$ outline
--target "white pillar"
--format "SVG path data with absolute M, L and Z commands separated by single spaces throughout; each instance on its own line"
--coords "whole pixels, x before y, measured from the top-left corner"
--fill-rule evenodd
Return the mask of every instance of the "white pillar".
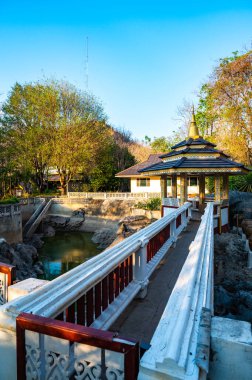
M 133 277 L 135 281 L 139 282 L 140 286 L 141 284 L 141 289 L 137 296 L 137 298 L 139 298 L 144 299 L 147 294 L 147 288 L 149 281 L 147 277 L 146 267 L 147 263 L 147 245 L 149 241 L 150 240 L 145 237 L 144 237 L 140 239 L 141 243 L 141 247 L 134 255 L 133 268 Z

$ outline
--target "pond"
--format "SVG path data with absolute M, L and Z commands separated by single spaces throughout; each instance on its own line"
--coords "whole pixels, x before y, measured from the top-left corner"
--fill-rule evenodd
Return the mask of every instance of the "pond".
M 83 232 L 56 232 L 55 236 L 43 238 L 44 244 L 39 251 L 40 259 L 43 263 L 44 267 L 44 275 L 40 276 L 42 279 L 51 280 L 70 270 L 94 256 L 95 256 L 101 252 L 91 240 L 93 233 Z

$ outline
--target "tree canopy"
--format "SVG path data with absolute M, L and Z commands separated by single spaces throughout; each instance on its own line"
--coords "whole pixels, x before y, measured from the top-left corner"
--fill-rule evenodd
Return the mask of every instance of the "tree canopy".
M 2 188 L 6 189 L 7 178 L 12 178 L 12 182 L 32 180 L 41 193 L 44 190 L 51 168 L 56 169 L 62 188 L 66 189 L 67 183 L 72 179 L 83 177 L 91 190 L 105 187 L 119 187 L 120 183 L 114 177 L 115 173 L 135 163 L 134 157 L 130 153 L 127 147 L 120 143 L 117 132 L 107 124 L 107 118 L 101 103 L 92 95 L 83 93 L 68 83 L 64 82 L 46 81 L 26 84 L 22 85 L 17 82 L 13 87 L 6 101 L 3 105 L 0 132 L 1 136 L 0 171 L 2 182 Z
M 240 55 L 235 51 L 232 56 L 220 60 L 219 64 L 214 70 L 208 82 L 202 86 L 199 95 L 199 105 L 196 116 L 198 122 L 202 127 L 202 133 L 206 136 L 210 136 L 212 140 L 218 143 L 218 147 L 224 150 L 234 158 L 246 164 L 251 165 L 252 161 L 252 51 Z

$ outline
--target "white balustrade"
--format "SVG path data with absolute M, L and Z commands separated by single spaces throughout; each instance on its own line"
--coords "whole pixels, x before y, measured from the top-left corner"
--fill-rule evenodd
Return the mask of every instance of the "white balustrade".
M 150 193 L 146 192 L 142 193 L 132 193 L 128 192 L 122 193 L 116 192 L 112 193 L 96 192 L 68 192 L 68 197 L 71 198 L 77 198 L 84 199 L 82 198 L 103 199 L 132 199 L 144 199 L 142 198 L 149 199 L 159 197 L 160 197 L 161 193 Z
M 97 288 L 102 289 L 101 296 L 105 288 L 107 305 L 100 304 L 100 315 L 96 316 L 96 311 L 92 309 L 91 322 L 83 322 L 87 325 L 101 329 L 107 329 L 116 319 L 136 295 L 143 296 L 147 289 L 148 279 L 157 266 L 188 222 L 189 218 L 181 218 L 181 214 L 191 207 L 191 203 L 187 203 L 178 209 L 174 209 L 173 213 L 158 220 L 109 249 L 50 282 L 34 292 L 6 304 L 0 307 L 0 325 L 6 331 L 15 331 L 16 325 L 16 317 L 22 312 L 28 313 L 51 318 L 55 318 L 64 313 L 66 320 L 79 323 L 77 314 L 73 311 L 73 320 L 69 320 L 67 316 L 85 296 L 82 307 L 86 307 L 90 293 L 95 296 Z M 118 270 L 127 271 L 122 289 L 117 294 L 113 293 L 113 299 L 108 301 L 110 294 L 110 274 L 114 275 Z M 6 343 L 3 339 L 2 346 L 0 342 L 0 379 L 1 377 L 1 362 L 8 353 L 3 347 Z M 158 246 L 158 251 L 153 250 L 151 244 L 152 239 L 156 239 L 154 246 Z M 132 276 L 127 266 L 132 262 Z M 172 234 L 170 233 L 172 222 L 175 226 Z M 148 259 L 146 251 L 146 244 L 148 248 Z
M 195 239 L 190 246 L 189 253 L 157 328 L 151 341 L 151 346 L 141 359 L 140 366 L 139 380 L 161 379 L 178 380 L 182 379 L 193 380 L 203 379 L 206 375 L 205 371 L 208 365 L 208 357 L 200 357 L 202 337 L 206 328 L 199 325 L 202 311 L 206 314 L 207 309 L 211 314 L 213 310 L 213 246 L 213 204 L 208 203 Z M 207 337 L 210 341 L 209 325 Z M 206 352 L 210 347 L 206 347 Z

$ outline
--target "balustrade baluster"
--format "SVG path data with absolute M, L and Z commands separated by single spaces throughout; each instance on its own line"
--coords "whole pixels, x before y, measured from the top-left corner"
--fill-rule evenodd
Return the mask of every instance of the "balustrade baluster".
M 125 278 L 124 263 L 121 263 L 120 268 L 120 290 L 121 292 L 124 288 L 125 286 L 125 282 L 124 284 Z
M 93 288 L 86 293 L 86 325 L 89 326 L 93 323 L 94 319 L 94 305 Z
M 116 298 L 119 294 L 120 290 L 119 283 L 120 285 L 120 280 L 119 267 L 117 267 L 114 271 L 114 282 L 115 296 Z
M 61 313 L 54 319 L 59 320 L 63 321 L 64 319 L 64 312 Z
M 81 325 L 85 325 L 85 295 L 82 295 L 77 301 L 77 323 Z
M 133 258 L 132 254 L 129 258 L 129 281 L 130 283 L 133 279 Z
M 73 304 L 69 306 L 66 310 L 66 321 L 68 322 L 75 323 L 75 303 L 73 303 Z
M 112 303 L 114 299 L 114 274 L 112 271 L 109 275 L 109 303 Z
M 95 287 L 95 318 L 99 317 L 101 313 L 101 302 L 102 304 L 101 299 L 101 282 L 99 282 Z
M 125 279 L 125 286 L 127 286 L 129 282 L 129 272 L 128 257 L 124 262 Z
M 104 311 L 108 306 L 108 276 L 106 277 L 102 280 L 102 310 Z
M 151 258 L 151 239 L 147 245 L 147 262 L 149 262 Z

